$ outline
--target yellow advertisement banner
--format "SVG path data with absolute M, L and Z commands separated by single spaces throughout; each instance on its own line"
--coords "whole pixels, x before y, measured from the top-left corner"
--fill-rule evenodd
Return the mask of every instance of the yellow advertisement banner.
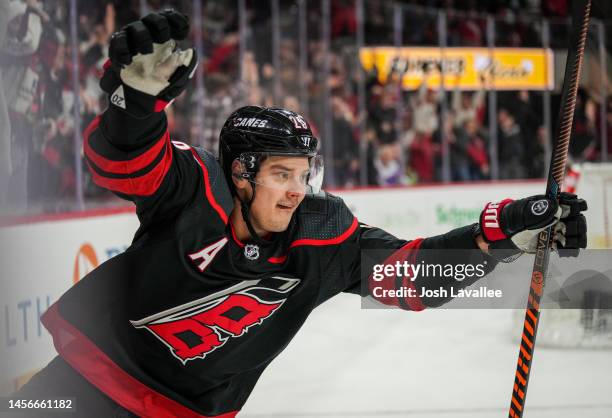
M 477 90 L 483 88 L 490 88 L 498 90 L 544 90 L 553 88 L 553 55 L 550 49 L 522 48 L 479 48 L 457 47 L 438 48 L 426 47 L 368 47 L 360 49 L 360 59 L 365 71 L 377 70 L 380 83 L 396 82 L 402 76 L 402 87 L 407 90 L 418 89 L 425 80 L 429 88 L 437 89 L 441 87 L 441 74 L 444 74 L 443 81 L 445 89 Z

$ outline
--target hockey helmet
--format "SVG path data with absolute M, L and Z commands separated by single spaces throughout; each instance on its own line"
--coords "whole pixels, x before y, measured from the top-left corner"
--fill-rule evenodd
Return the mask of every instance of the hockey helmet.
M 279 108 L 267 108 L 256 106 L 247 106 L 238 109 L 229 116 L 220 133 L 219 159 L 229 184 L 232 185 L 232 165 L 235 160 L 240 161 L 242 168 L 240 176 L 252 183 L 273 187 L 278 183 L 257 175 L 262 162 L 270 156 L 308 157 L 309 167 L 308 173 L 296 173 L 295 181 L 285 181 L 281 187 L 293 191 L 310 194 L 315 194 L 320 191 L 323 179 L 324 166 L 321 156 L 317 154 L 318 139 L 314 136 L 305 118 L 294 112 Z M 234 194 L 234 188 L 230 186 Z

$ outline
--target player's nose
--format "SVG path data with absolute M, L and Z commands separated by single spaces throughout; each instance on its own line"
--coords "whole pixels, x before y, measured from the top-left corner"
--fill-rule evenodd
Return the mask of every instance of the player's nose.
M 286 192 L 286 196 L 289 200 L 291 203 L 295 204 L 299 203 L 299 200 L 303 197 L 305 193 L 304 192 L 300 192 L 296 190 L 287 190 Z

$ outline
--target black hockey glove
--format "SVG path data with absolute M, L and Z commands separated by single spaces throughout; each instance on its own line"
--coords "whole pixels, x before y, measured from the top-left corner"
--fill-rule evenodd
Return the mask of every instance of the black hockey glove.
M 587 211 L 587 202 L 573 194 L 562 192 L 559 197 L 559 202 L 547 199 L 544 195 L 538 195 L 518 200 L 506 199 L 500 202 L 491 202 L 486 205 L 480 216 L 479 231 L 489 246 L 489 253 L 500 261 L 511 261 L 523 252 L 535 253 L 537 245 L 538 234 L 549 226 L 554 225 L 553 230 L 554 235 L 553 250 L 565 250 L 559 252 L 559 256 L 577 256 L 580 248 L 586 248 L 587 242 L 587 230 L 586 219 L 581 212 Z
M 183 91 L 194 74 L 198 62 L 195 50 L 191 48 L 183 51 L 176 48 L 176 41 L 185 39 L 189 31 L 189 22 L 187 16 L 173 10 L 166 10 L 160 13 L 152 13 L 138 21 L 130 23 L 112 36 L 109 49 L 109 59 L 104 66 L 105 71 L 99 85 L 110 97 L 110 105 L 120 109 L 135 117 L 145 117 L 154 112 L 163 111 L 167 105 Z

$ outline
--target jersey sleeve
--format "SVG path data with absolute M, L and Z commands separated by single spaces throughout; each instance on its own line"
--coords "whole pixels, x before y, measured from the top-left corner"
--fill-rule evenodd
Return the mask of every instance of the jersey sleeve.
M 328 241 L 334 244 L 323 247 L 317 258 L 322 279 L 319 295 L 318 305 L 337 294 L 343 292 L 365 295 L 369 293 L 367 288 L 361 280 L 361 271 L 368 269 L 370 265 L 384 260 L 383 254 L 418 245 L 419 241 L 412 242 L 400 239 L 382 229 L 359 222 L 352 212 L 341 198 L 328 194 L 323 201 L 326 207 L 324 211 L 324 221 L 312 223 L 318 228 L 322 228 L 336 237 Z M 388 304 L 396 304 L 396 301 L 381 301 Z M 309 206 L 313 206 L 309 201 Z
M 392 265 L 406 261 L 410 264 L 417 265 L 423 263 L 466 264 L 464 263 L 482 264 L 486 260 L 486 275 L 495 268 L 496 261 L 481 251 L 473 238 L 474 224 L 452 230 L 444 234 L 411 240 L 400 239 L 380 228 L 360 223 L 350 236 L 331 251 L 327 251 L 327 257 L 322 257 L 324 276 L 321 293 L 321 302 L 340 292 L 345 292 L 369 297 L 382 304 L 408 310 L 419 311 L 429 307 L 438 307 L 452 298 L 421 298 L 422 289 L 437 289 L 441 287 L 459 289 L 473 284 L 478 278 L 467 279 L 459 281 L 452 277 L 439 276 L 418 277 L 415 281 L 409 276 L 394 277 L 379 281 L 373 279 L 374 265 Z M 401 288 L 412 289 L 415 296 L 387 296 L 380 290 L 396 290 Z
M 196 201 L 200 201 L 210 208 L 211 213 L 225 223 L 231 206 L 231 196 L 217 162 L 211 154 L 170 139 L 165 112 L 158 112 L 141 119 L 135 118 L 111 106 L 91 123 L 84 133 L 84 152 L 91 175 L 96 184 L 113 192 L 124 199 L 134 202 L 142 225 L 175 217 L 182 209 Z
M 407 278 L 377 282 L 368 273 L 373 271 L 374 265 L 381 264 L 392 264 L 398 261 L 406 260 L 416 264 L 420 246 L 424 243 L 422 239 L 410 240 L 401 239 L 380 228 L 359 222 L 359 226 L 349 241 L 339 249 L 342 261 L 342 275 L 345 288 L 341 291 L 366 297 L 371 296 L 379 303 L 389 306 L 398 307 L 403 309 L 419 311 L 425 309 L 425 306 L 419 298 L 401 298 L 376 295 L 375 287 L 382 287 L 388 290 L 403 287 L 411 287 L 416 289 L 415 284 Z

